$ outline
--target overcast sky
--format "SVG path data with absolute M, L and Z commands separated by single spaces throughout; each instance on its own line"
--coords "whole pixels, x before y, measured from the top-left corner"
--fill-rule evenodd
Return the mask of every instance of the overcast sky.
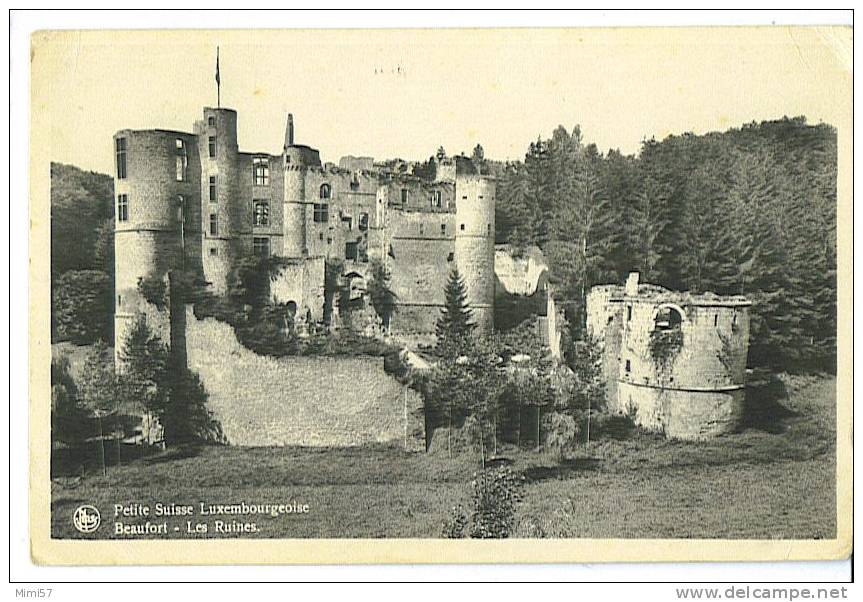
M 804 114 L 811 123 L 835 123 L 850 98 L 851 30 L 774 29 L 555 30 L 490 30 L 178 32 L 62 33 L 33 38 L 34 102 L 45 102 L 51 116 L 51 159 L 106 173 L 112 173 L 112 134 L 119 129 L 163 128 L 190 131 L 204 106 L 216 106 L 215 49 L 219 44 L 223 106 L 238 110 L 240 150 L 281 152 L 286 114 L 293 112 L 297 142 L 319 148 L 324 161 L 336 161 L 344 154 L 426 159 L 442 144 L 451 155 L 482 143 L 488 158 L 522 158 L 529 143 L 562 123 L 568 130 L 580 123 L 585 142 L 595 142 L 603 153 L 612 148 L 636 154 L 643 139 L 674 134 L 728 129 L 752 121 Z

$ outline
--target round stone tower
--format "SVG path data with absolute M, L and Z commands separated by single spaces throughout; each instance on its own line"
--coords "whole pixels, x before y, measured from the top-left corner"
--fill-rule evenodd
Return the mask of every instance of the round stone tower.
M 284 224 L 283 250 L 285 257 L 304 257 L 308 255 L 307 224 L 309 206 L 315 201 L 306 199 L 305 180 L 309 168 L 320 168 L 321 164 L 318 151 L 307 146 L 294 144 L 293 116 L 289 113 L 286 127 L 284 151 L 284 199 L 283 216 Z
M 613 356 L 616 396 L 608 401 L 619 412 L 632 415 L 637 423 L 675 438 L 700 439 L 735 430 L 742 416 L 745 391 L 745 377 L 749 332 L 749 301 L 742 297 L 721 297 L 711 293 L 697 294 L 672 292 L 661 288 L 641 286 L 637 290 L 626 290 L 608 301 L 619 309 L 607 324 L 605 342 Z
M 214 292 L 220 294 L 226 291 L 226 279 L 235 259 L 245 253 L 242 247 L 243 235 L 250 233 L 251 228 L 245 209 L 248 199 L 242 199 L 240 193 L 240 166 L 237 138 L 237 112 L 231 109 L 205 107 L 202 121 L 197 122 L 195 127 L 202 173 L 199 182 L 202 231 L 202 256 L 203 276 L 211 285 Z
M 165 312 L 159 311 L 141 295 L 138 284 L 140 280 L 164 279 L 169 270 L 197 269 L 200 247 L 198 243 L 200 217 L 198 212 L 200 172 L 196 136 L 187 133 L 159 130 L 121 130 L 114 135 L 115 165 L 115 354 L 119 353 L 130 329 L 139 313 L 146 313 L 151 327 L 166 343 L 169 339 L 169 320 Z
M 456 223 L 455 240 L 455 262 L 466 285 L 468 301 L 479 330 L 483 332 L 490 332 L 493 326 L 494 294 L 494 262 L 495 254 L 494 243 L 495 221 L 495 183 L 493 179 L 478 175 L 457 175 L 455 182 Z

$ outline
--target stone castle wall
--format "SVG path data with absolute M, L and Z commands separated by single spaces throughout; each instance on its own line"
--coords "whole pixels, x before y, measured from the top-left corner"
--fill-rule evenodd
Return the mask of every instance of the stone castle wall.
M 323 320 L 325 298 L 324 281 L 325 263 L 323 257 L 292 260 L 291 263 L 282 267 L 277 275 L 271 282 L 270 286 L 272 300 L 277 303 L 283 303 L 288 304 L 292 302 L 296 304 L 296 316 L 304 321 L 309 312 L 314 322 Z
M 588 297 L 588 329 L 603 345 L 603 374 L 606 381 L 607 403 L 612 411 L 633 416 L 638 424 L 676 438 L 698 439 L 729 432 L 736 428 L 742 415 L 749 330 L 748 302 L 739 298 L 694 297 L 674 303 L 674 296 L 652 295 L 625 295 L 620 287 L 595 287 Z M 657 314 L 667 307 L 683 318 L 678 326 L 661 325 L 657 321 Z
M 281 156 L 270 155 L 263 153 L 240 153 L 238 157 L 239 167 L 238 171 L 241 209 L 244 214 L 239 234 L 241 241 L 240 248 L 242 253 L 248 255 L 253 254 L 253 238 L 264 237 L 269 240 L 269 248 L 272 255 L 283 256 L 284 213 L 284 185 L 283 164 Z M 255 185 L 253 159 L 267 159 L 269 185 Z M 269 214 L 267 225 L 256 225 L 254 218 L 254 206 L 256 201 L 264 201 L 268 203 Z
M 403 446 L 407 435 L 407 449 L 414 451 L 424 451 L 424 428 L 421 399 L 416 392 L 406 388 L 384 372 L 382 357 L 302 357 L 274 358 L 257 355 L 238 342 L 230 326 L 210 318 L 198 321 L 189 306 L 186 311 L 186 351 L 189 367 L 198 373 L 209 394 L 209 408 L 214 412 L 231 444 L 246 446 L 292 445 L 305 446 L 354 446 L 379 443 Z
M 370 264 L 380 260 L 390 271 L 397 309 L 389 325 L 394 334 L 426 337 L 434 331 L 447 279 L 455 265 L 462 271 L 475 320 L 483 332 L 492 328 L 494 300 L 494 180 L 455 172 L 434 182 L 403 173 L 322 166 L 318 150 L 294 143 L 291 119 L 282 155 L 240 152 L 237 137 L 238 115 L 233 109 L 206 107 L 192 134 L 159 130 L 117 132 L 117 137 L 128 137 L 129 178 L 117 181 L 117 192 L 128 191 L 133 224 L 117 226 L 117 281 L 129 291 L 153 270 L 158 277 L 173 268 L 200 272 L 218 296 L 227 292 L 226 279 L 239 258 L 250 256 L 267 241 L 270 255 L 292 258 L 324 258 L 329 264 L 344 263 L 343 276 L 355 272 L 367 275 Z M 311 297 L 296 300 L 298 306 L 318 306 L 317 292 L 304 281 L 307 275 L 295 270 L 285 277 L 285 287 L 310 291 Z M 182 182 L 175 179 L 176 139 L 184 142 L 188 171 Z M 254 183 L 254 159 L 267 159 L 269 182 L 265 186 Z M 267 201 L 269 208 L 269 223 L 255 226 L 254 201 Z M 182 228 L 176 215 L 178 196 L 187 207 Z M 345 163 L 353 167 L 368 166 L 367 158 Z M 118 305 L 117 315 L 132 314 L 135 310 Z
M 427 335 L 435 332 L 435 325 L 444 302 L 444 289 L 448 278 L 455 265 L 454 213 L 429 213 L 390 210 L 388 215 L 389 249 L 384 261 L 391 275 L 391 288 L 396 296 L 396 309 L 390 321 L 391 331 L 404 334 Z
M 647 301 L 623 302 L 624 315 L 631 309 L 631 319 L 623 318 L 623 337 L 620 354 L 619 380 L 634 384 L 690 390 L 717 390 L 743 386 L 748 336 L 748 312 L 728 307 L 711 307 L 689 306 L 682 309 L 685 317 L 680 327 L 683 341 L 679 352 L 670 356 L 663 367 L 650 353 L 650 340 L 654 329 L 654 320 L 659 304 Z

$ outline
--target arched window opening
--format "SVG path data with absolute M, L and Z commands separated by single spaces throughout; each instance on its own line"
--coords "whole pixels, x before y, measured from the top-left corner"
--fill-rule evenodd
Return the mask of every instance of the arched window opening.
M 319 195 L 321 199 L 327 199 L 331 198 L 331 189 L 330 185 L 325 183 L 321 185 L 320 190 L 320 195 Z
M 659 308 L 654 319 L 654 328 L 657 330 L 668 330 L 679 329 L 681 324 L 683 321 L 683 317 L 680 312 L 676 308 L 669 306 L 664 306 Z

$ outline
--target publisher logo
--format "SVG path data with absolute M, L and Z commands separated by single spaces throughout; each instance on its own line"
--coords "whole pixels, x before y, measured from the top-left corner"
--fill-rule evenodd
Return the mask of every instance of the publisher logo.
M 77 508 L 73 515 L 73 523 L 76 529 L 82 533 L 91 533 L 97 530 L 101 521 L 100 514 L 97 508 L 91 505 L 82 505 Z

